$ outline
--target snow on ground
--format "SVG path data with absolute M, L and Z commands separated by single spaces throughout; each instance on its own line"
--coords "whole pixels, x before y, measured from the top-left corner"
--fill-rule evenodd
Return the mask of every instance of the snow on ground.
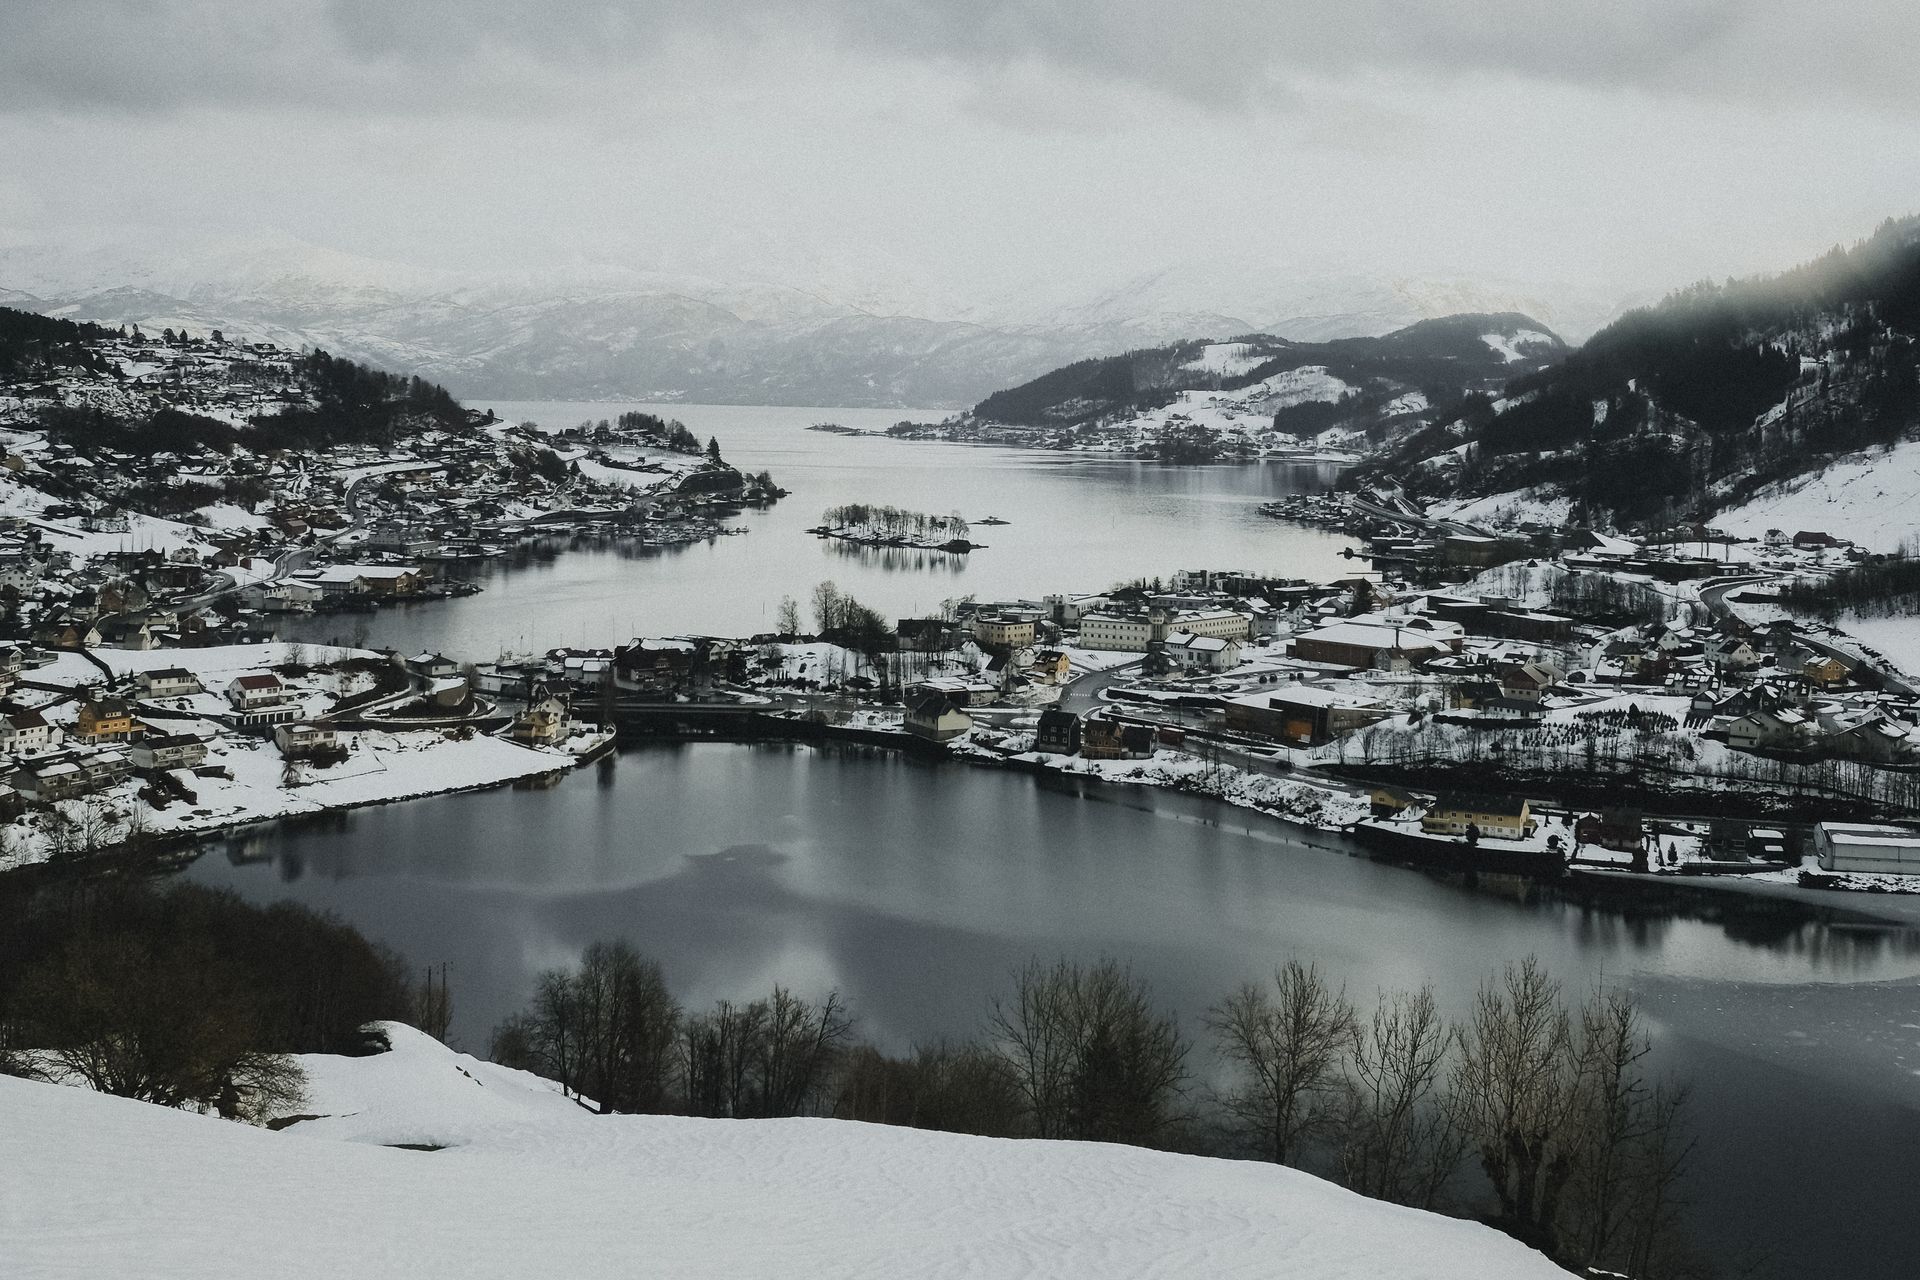
M 1145 654 L 1127 651 L 1086 649 L 1070 645 L 1057 646 L 1067 657 L 1075 675 L 1104 671 L 1144 661 Z
M 1570 523 L 1573 505 L 1572 499 L 1551 488 L 1539 487 L 1496 494 L 1480 498 L 1456 498 L 1433 503 L 1428 510 L 1428 516 L 1438 519 L 1450 519 L 1481 524 L 1505 525 L 1529 523 L 1557 526 Z
M 1299 1171 L 1268 1164 L 1175 1155 L 1110 1144 L 999 1140 L 829 1120 L 730 1121 L 648 1116 L 595 1117 L 556 1098 L 551 1085 L 452 1053 L 426 1037 L 396 1028 L 394 1052 L 366 1059 L 306 1059 L 314 1096 L 302 1113 L 330 1115 L 275 1132 L 57 1085 L 0 1078 L 0 1274 L 23 1279 L 117 1275 L 222 1280 L 354 1276 L 369 1280 L 526 1276 L 609 1277 L 1049 1277 L 1054 1280 L 1136 1277 L 1291 1277 L 1295 1280 L 1547 1280 L 1565 1275 L 1536 1253 L 1485 1226 L 1364 1199 Z M 444 1148 L 430 1151 L 387 1148 L 392 1140 Z
M 345 762 L 325 768 L 303 765 L 298 786 L 285 787 L 285 762 L 270 741 L 223 737 L 210 743 L 207 764 L 226 767 L 234 778 L 200 777 L 193 784 L 195 804 L 176 804 L 148 816 L 149 826 L 156 831 L 183 832 L 211 830 L 249 822 L 490 786 L 571 768 L 574 761 L 563 752 L 530 747 L 480 733 L 462 742 L 429 729 L 405 732 L 365 731 L 341 734 L 350 752 Z
M 308 663 L 344 661 L 355 658 L 383 658 L 382 653 L 346 647 L 295 644 L 277 641 L 260 644 L 158 649 L 141 651 L 98 648 L 88 651 L 112 670 L 117 677 L 144 671 L 178 668 L 193 672 L 209 690 L 220 690 L 236 674 L 267 669 L 289 663 L 297 657 Z M 34 670 L 30 677 L 39 682 L 63 684 L 95 684 L 103 680 L 98 668 L 76 652 L 60 651 L 51 664 Z
M 82 558 L 126 550 L 158 550 L 166 553 L 186 546 L 204 550 L 206 545 L 203 531 L 187 525 L 137 513 L 127 513 L 128 530 L 112 532 L 87 532 L 74 520 L 47 521 L 43 512 L 56 501 L 40 491 L 7 477 L 0 477 L 0 515 L 29 518 L 39 528 L 48 544 Z
M 1271 356 L 1260 353 L 1248 343 L 1213 343 L 1204 347 L 1199 357 L 1181 366 L 1184 370 L 1213 373 L 1226 377 L 1234 377 L 1247 373 Z
M 1821 471 L 1765 488 L 1749 501 L 1713 516 L 1712 525 L 1732 534 L 1761 539 L 1769 529 L 1779 528 L 1790 536 L 1799 531 L 1819 531 L 1846 538 L 1874 551 L 1893 552 L 1920 534 L 1920 440 L 1898 443 L 1891 452 L 1859 453 L 1837 460 Z
M 251 512 L 231 502 L 222 502 L 199 508 L 197 513 L 205 519 L 209 526 L 220 529 L 256 531 L 271 527 L 268 517 Z
M 1278 409 L 1309 402 L 1337 402 L 1347 395 L 1357 393 L 1359 389 L 1334 376 L 1324 366 L 1308 366 L 1276 374 L 1245 390 L 1242 394 L 1258 400 L 1262 411 L 1269 414 Z
M 1847 614 L 1837 622 L 1839 628 L 1869 647 L 1877 651 L 1902 673 L 1920 678 L 1920 618 L 1911 615 L 1871 617 Z
M 1549 335 L 1531 330 L 1521 329 L 1509 336 L 1497 333 L 1481 334 L 1482 341 L 1509 363 L 1519 362 L 1530 358 L 1520 347 L 1535 345 L 1552 346 L 1553 340 Z
M 770 669 L 762 679 L 779 683 L 813 682 L 818 684 L 837 683 L 857 677 L 875 678 L 878 674 L 865 656 L 853 649 L 827 642 L 768 644 L 755 652 L 756 660 L 778 655 L 779 663 L 777 674 Z

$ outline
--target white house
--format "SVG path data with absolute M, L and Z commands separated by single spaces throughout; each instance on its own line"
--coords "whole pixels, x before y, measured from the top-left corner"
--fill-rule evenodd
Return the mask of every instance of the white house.
M 150 735 L 129 744 L 127 753 L 134 767 L 142 770 L 190 768 L 203 762 L 207 753 L 205 742 L 195 734 Z
M 232 679 L 225 688 L 225 696 L 235 709 L 244 711 L 284 702 L 287 698 L 287 691 L 283 683 L 276 675 L 266 672 L 244 673 Z
M 36 711 L 24 710 L 0 718 L 0 752 L 12 755 L 29 755 L 47 751 L 59 740 L 55 736 L 58 731 Z
M 1731 721 L 1726 726 L 1727 739 L 1730 746 L 1745 750 L 1768 749 L 1792 749 L 1803 745 L 1810 736 L 1811 728 L 1806 714 L 1791 708 L 1776 710 L 1760 709 Z
M 945 742 L 958 737 L 967 732 L 972 726 L 971 717 L 942 693 L 930 693 L 913 702 L 906 711 L 904 727 L 909 734 L 926 741 Z
M 159 669 L 137 673 L 134 683 L 144 697 L 163 698 L 195 695 L 204 691 L 204 686 L 198 677 L 188 670 L 176 667 Z
M 1737 637 L 1713 636 L 1707 640 L 1704 651 L 1706 659 L 1716 666 L 1737 671 L 1748 670 L 1761 665 L 1761 657 L 1745 639 Z
M 336 749 L 339 741 L 335 729 L 329 725 L 316 723 L 289 723 L 277 724 L 273 731 L 274 743 L 285 758 L 296 758 Z
M 1183 667 L 1196 667 L 1211 670 L 1226 670 L 1238 665 L 1241 660 L 1241 646 L 1238 639 L 1199 635 L 1177 629 L 1169 634 L 1165 643 L 1165 649 L 1169 660 Z

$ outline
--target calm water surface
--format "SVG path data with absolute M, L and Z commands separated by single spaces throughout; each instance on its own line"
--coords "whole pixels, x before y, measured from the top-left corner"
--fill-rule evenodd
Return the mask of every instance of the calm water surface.
M 1652 1016 L 1661 1064 L 1693 1081 L 1701 1146 L 1694 1188 L 1703 1239 L 1735 1274 L 1909 1278 L 1920 1270 L 1920 929 L 1745 917 L 1720 922 L 1663 912 L 1621 913 L 1476 893 L 1347 856 L 1333 840 L 1179 796 L 1101 789 L 858 750 L 710 745 L 632 750 L 552 787 L 425 800 L 234 838 L 185 873 L 263 901 L 286 897 L 333 910 L 419 964 L 449 962 L 455 980 L 455 1038 L 483 1050 L 490 1026 L 525 1002 L 539 969 L 572 961 L 589 941 L 623 936 L 658 958 L 688 1005 L 761 994 L 777 981 L 813 993 L 839 988 L 860 1016 L 860 1034 L 888 1048 L 977 1032 L 989 997 L 1030 956 L 1122 957 L 1194 1028 L 1206 1006 L 1295 953 L 1320 962 L 1360 997 L 1430 981 L 1456 1013 L 1491 969 L 1534 952 L 1576 991 L 1603 980 L 1631 985 Z M 828 577 L 889 617 L 926 611 L 948 596 L 1029 597 L 1209 565 L 1321 578 L 1349 568 L 1343 538 L 1262 519 L 1253 508 L 1270 495 L 1327 484 L 1332 471 L 1274 466 L 1182 468 L 805 432 L 814 420 L 878 429 L 902 414 L 876 411 L 654 406 L 719 439 L 731 461 L 772 471 L 795 495 L 737 522 L 749 533 L 662 553 L 607 546 L 487 564 L 481 596 L 384 612 L 367 619 L 372 643 L 473 657 L 674 632 L 746 635 L 769 628 L 779 600 Z M 865 555 L 803 534 L 828 505 L 857 500 L 1012 521 L 976 532 L 990 547 L 963 559 Z M 559 426 L 616 415 L 625 405 L 495 405 L 505 416 Z M 338 638 L 355 620 L 321 617 L 297 625 L 299 639 Z
M 620 936 L 657 957 L 688 1004 L 763 992 L 777 980 L 811 993 L 837 987 L 860 1016 L 860 1034 L 890 1048 L 977 1031 L 988 998 L 1027 957 L 1116 955 L 1131 962 L 1192 1027 L 1209 1003 L 1296 952 L 1341 976 L 1356 995 L 1431 981 L 1456 1012 L 1494 966 L 1533 952 L 1577 990 L 1602 979 L 1630 984 L 1651 1009 L 1663 1063 L 1696 1081 L 1703 1152 L 1698 1183 L 1708 1237 L 1723 1250 L 1757 1245 L 1783 1267 L 1765 1274 L 1908 1276 L 1920 1239 L 1910 1195 L 1920 1181 L 1919 935 L 1907 929 L 1809 923 L 1731 924 L 1656 914 L 1634 919 L 1557 902 L 1519 902 L 1346 856 L 1334 840 L 1173 795 L 1103 789 L 860 750 L 704 744 L 633 750 L 551 788 L 451 797 L 347 814 L 331 825 L 250 834 L 204 857 L 185 874 L 263 900 L 288 897 L 333 910 L 419 963 L 449 961 L 456 979 L 456 1037 L 480 1049 L 492 1024 L 525 1001 L 540 968 L 571 961 L 590 940 Z
M 748 635 L 771 630 L 782 594 L 806 603 L 813 585 L 828 578 L 889 618 L 927 613 L 952 597 L 1033 598 L 1057 591 L 1098 591 L 1133 578 L 1203 567 L 1247 569 L 1284 576 L 1323 579 L 1366 566 L 1339 555 L 1354 543 L 1342 536 L 1274 521 L 1257 514 L 1258 503 L 1287 492 L 1324 490 L 1337 473 L 1333 467 L 1277 463 L 1191 467 L 1080 458 L 1057 453 L 844 436 L 805 430 L 818 421 L 876 430 L 911 414 L 904 411 L 538 402 L 492 404 L 503 417 L 561 428 L 638 407 L 682 419 L 699 437 L 717 436 L 729 461 L 751 471 L 767 469 L 793 494 L 768 510 L 747 512 L 728 523 L 747 532 L 679 548 L 647 549 L 613 543 L 485 563 L 475 573 L 485 592 L 461 600 L 385 610 L 371 624 L 372 640 L 411 652 L 430 647 L 464 659 L 492 659 L 504 649 L 539 652 L 558 645 L 605 646 L 642 634 Z M 806 535 L 829 506 L 856 501 L 1011 522 L 973 531 L 986 548 L 964 556 L 859 548 Z M 310 641 L 351 638 L 357 619 L 335 615 L 288 624 L 284 635 Z

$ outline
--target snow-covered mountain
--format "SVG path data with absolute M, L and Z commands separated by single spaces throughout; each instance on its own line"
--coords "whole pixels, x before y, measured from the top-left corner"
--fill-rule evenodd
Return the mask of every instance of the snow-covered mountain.
M 547 1081 L 451 1052 L 413 1029 L 387 1023 L 393 1049 L 370 1058 L 302 1057 L 311 1093 L 298 1122 L 278 1133 L 70 1087 L 0 1077 L 0 1273 L 10 1276 L 277 1277 L 692 1277 L 1043 1275 L 1068 1280 L 1161 1276 L 1288 1276 L 1308 1280 L 1417 1275 L 1432 1280 L 1548 1280 L 1566 1275 L 1539 1254 L 1485 1226 L 1366 1199 L 1288 1167 L 1160 1153 L 1112 1144 L 998 1140 L 862 1123 L 806 1119 L 748 1121 L 588 1114 Z
M 416 372 L 467 398 L 666 399 L 725 402 L 953 407 L 1078 359 L 1186 339 L 1266 332 L 1307 340 L 1378 334 L 1455 311 L 1523 311 L 1562 332 L 1581 334 L 1593 308 L 1569 318 L 1525 289 L 1434 280 L 1371 280 L 1357 276 L 1295 278 L 1279 265 L 1252 270 L 1227 260 L 1187 263 L 1090 296 L 1061 297 L 1044 282 L 980 303 L 946 298 L 905 278 L 893 289 L 841 263 L 789 262 L 790 279 L 742 280 L 587 263 L 535 277 L 522 273 L 469 276 L 419 270 L 316 246 L 286 235 L 136 249 L 108 241 L 61 244 L 0 238 L 0 303 L 70 318 L 206 331 L 293 347 L 318 346 L 363 362 Z

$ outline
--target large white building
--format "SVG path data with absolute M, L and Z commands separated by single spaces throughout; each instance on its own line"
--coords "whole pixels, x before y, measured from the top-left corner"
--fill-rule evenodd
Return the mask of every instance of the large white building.
M 1251 622 L 1246 614 L 1228 610 L 1183 611 L 1174 613 L 1159 608 L 1146 614 L 1085 613 L 1080 620 L 1080 646 L 1088 649 L 1145 652 L 1153 642 L 1167 640 L 1172 631 L 1184 631 L 1193 636 L 1244 641 L 1251 635 Z
M 1080 619 L 1079 647 L 1090 649 L 1146 653 L 1153 634 L 1153 625 L 1145 615 L 1123 615 L 1104 613 L 1087 613 Z
M 1906 828 L 1882 825 L 1821 822 L 1815 826 L 1814 842 L 1820 868 L 1832 872 L 1920 875 L 1920 832 Z

